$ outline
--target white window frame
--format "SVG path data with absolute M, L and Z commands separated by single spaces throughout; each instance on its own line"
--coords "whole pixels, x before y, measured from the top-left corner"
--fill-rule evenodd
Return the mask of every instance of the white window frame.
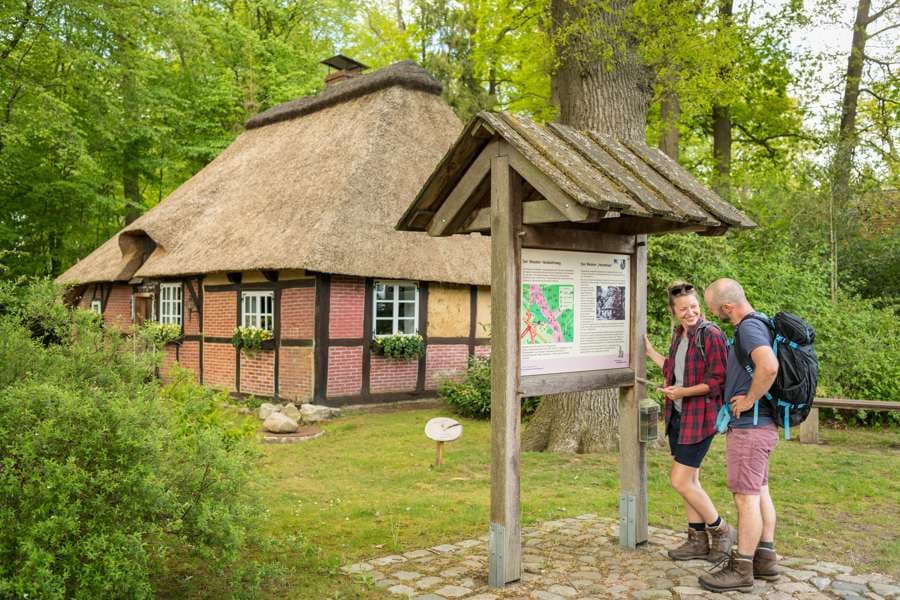
M 373 298 L 372 309 L 373 313 L 372 330 L 373 337 L 384 337 L 391 335 L 418 335 L 419 313 L 419 284 L 413 281 L 393 280 L 375 280 L 372 289 Z M 413 318 L 414 330 L 412 334 L 403 333 L 399 331 L 399 304 L 414 304 L 414 314 Z M 393 287 L 393 300 L 378 300 L 377 291 L 379 285 Z M 400 286 L 413 286 L 415 293 L 414 300 L 400 300 Z M 379 302 L 383 304 L 392 303 L 392 317 L 379 317 L 377 311 Z M 377 326 L 379 321 L 383 321 L 392 321 L 391 334 L 377 334 Z M 410 320 L 407 316 L 402 320 Z
M 253 327 L 274 332 L 275 317 L 274 304 L 274 291 L 269 290 L 267 291 L 244 291 L 241 295 L 241 325 L 244 327 Z M 256 310 L 248 310 L 248 300 L 252 298 L 256 299 L 255 306 Z M 262 311 L 263 303 L 263 299 L 267 299 L 270 311 Z
M 103 314 L 102 300 L 95 299 L 91 301 L 91 311 L 92 311 L 99 315 Z
M 160 306 L 159 315 L 159 322 L 163 324 L 182 324 L 183 301 L 183 292 L 182 283 L 161 283 L 159 289 Z

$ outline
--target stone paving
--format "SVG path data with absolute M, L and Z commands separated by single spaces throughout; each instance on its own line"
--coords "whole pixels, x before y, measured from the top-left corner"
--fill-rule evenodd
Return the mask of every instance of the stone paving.
M 415 598 L 419 600 L 441 600 L 463 598 L 470 600 L 544 600 L 637 598 L 642 600 L 673 599 L 698 600 L 708 598 L 755 600 L 824 600 L 834 598 L 850 600 L 900 600 L 900 583 L 880 574 L 858 575 L 846 566 L 814 559 L 782 558 L 780 562 L 783 573 L 778 582 L 757 581 L 753 592 L 717 594 L 701 590 L 696 578 L 712 566 L 704 561 L 672 562 L 665 552 L 683 542 L 685 534 L 650 527 L 650 542 L 635 552 L 618 548 L 618 524 L 616 520 L 584 515 L 579 517 L 545 522 L 523 529 L 523 576 L 521 581 L 500 590 L 487 587 L 487 536 L 396 555 L 389 555 L 343 567 L 344 572 L 367 580 L 401 598 Z

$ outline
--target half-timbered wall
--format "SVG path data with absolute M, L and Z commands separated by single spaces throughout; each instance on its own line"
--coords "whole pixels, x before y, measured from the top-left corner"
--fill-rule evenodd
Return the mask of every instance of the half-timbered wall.
M 419 283 L 417 330 L 426 342 L 426 353 L 417 359 L 399 361 L 372 354 L 375 279 L 322 274 L 310 276 L 299 270 L 280 274 L 256 272 L 212 275 L 182 279 L 182 338 L 166 346 L 160 371 L 161 378 L 168 381 L 174 364 L 193 371 L 200 382 L 225 391 L 291 401 L 341 405 L 402 400 L 433 394 L 444 377 L 457 378 L 464 370 L 470 357 L 489 354 L 490 290 L 466 285 Z M 241 294 L 245 291 L 273 291 L 275 318 L 273 346 L 249 357 L 234 349 L 230 340 L 236 326 L 241 323 Z M 159 307 L 159 282 L 145 283 L 140 286 L 101 284 L 87 287 L 79 305 L 89 310 L 93 299 L 103 300 L 104 320 L 124 328 L 131 323 L 131 293 L 154 291 L 157 316 Z

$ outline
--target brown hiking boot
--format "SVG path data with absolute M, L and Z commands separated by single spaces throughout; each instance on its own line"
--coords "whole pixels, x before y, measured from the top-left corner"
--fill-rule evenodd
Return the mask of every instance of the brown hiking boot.
M 719 564 L 725 564 L 719 571 L 708 573 L 699 577 L 699 582 L 702 588 L 710 591 L 722 593 L 732 591 L 749 592 L 753 590 L 754 583 L 753 570 L 753 557 L 744 557 L 735 550 L 730 555 L 723 557 Z
M 737 542 L 737 530 L 725 522 L 724 518 L 722 518 L 720 524 L 716 527 L 707 526 L 707 532 L 709 536 L 709 553 L 705 558 L 711 562 L 717 562 L 730 554 L 732 546 Z
M 777 556 L 775 550 L 764 548 L 757 548 L 753 560 L 753 573 L 755 578 L 769 581 L 773 581 L 778 579 L 780 575 L 780 571 L 777 565 Z
M 689 527 L 687 541 L 677 548 L 668 551 L 668 556 L 675 561 L 683 561 L 702 558 L 706 558 L 709 552 L 709 539 L 706 531 L 698 531 Z

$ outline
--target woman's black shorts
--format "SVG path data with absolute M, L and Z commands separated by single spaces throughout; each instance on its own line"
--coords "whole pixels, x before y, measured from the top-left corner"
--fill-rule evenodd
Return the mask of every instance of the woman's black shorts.
M 699 442 L 692 444 L 679 444 L 677 441 L 679 437 L 681 428 L 681 414 L 673 408 L 668 427 L 668 436 L 671 453 L 675 461 L 686 466 L 695 468 L 699 468 L 710 447 L 714 434 Z

